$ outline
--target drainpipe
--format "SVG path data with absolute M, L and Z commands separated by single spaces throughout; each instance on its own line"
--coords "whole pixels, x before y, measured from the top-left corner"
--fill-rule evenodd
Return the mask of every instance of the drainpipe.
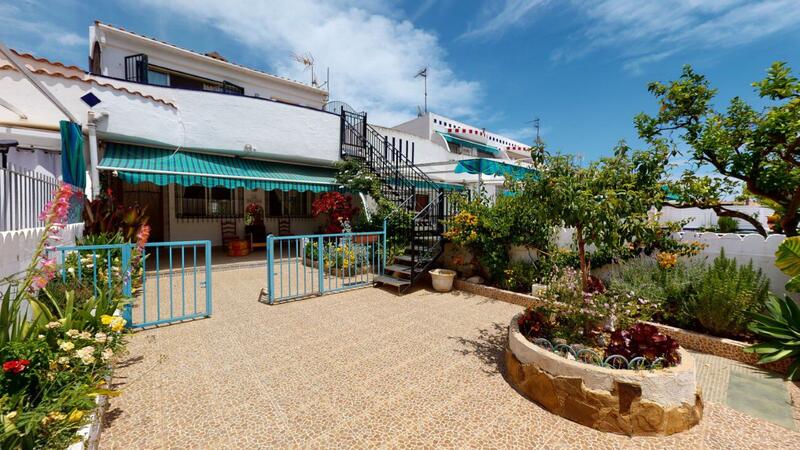
M 90 167 L 89 167 L 91 186 L 90 199 L 96 198 L 100 192 L 100 186 L 98 166 L 98 148 L 96 132 L 96 121 L 103 117 L 107 116 L 107 113 L 96 114 L 95 112 L 90 110 L 88 113 L 87 127 L 88 131 Z

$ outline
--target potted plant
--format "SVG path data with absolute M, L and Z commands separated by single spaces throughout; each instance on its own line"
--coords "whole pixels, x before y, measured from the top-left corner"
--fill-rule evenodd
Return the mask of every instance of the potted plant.
M 428 271 L 431 277 L 434 290 L 441 292 L 448 292 L 452 290 L 453 284 L 456 274 L 455 270 L 443 269 L 438 268 Z
M 377 232 L 382 230 L 382 223 L 377 223 L 379 219 L 375 216 L 368 218 L 365 212 L 362 212 L 355 217 L 352 223 L 352 227 L 353 231 L 358 233 L 375 232 L 374 234 L 367 234 L 355 235 L 352 237 L 352 241 L 357 244 L 371 244 L 377 242 L 380 236 Z

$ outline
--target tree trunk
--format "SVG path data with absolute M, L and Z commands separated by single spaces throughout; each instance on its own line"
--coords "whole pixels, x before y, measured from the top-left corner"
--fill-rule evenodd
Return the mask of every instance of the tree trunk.
M 718 216 L 723 217 L 731 217 L 741 219 L 751 224 L 756 230 L 759 234 L 766 238 L 768 234 L 767 230 L 763 226 L 759 220 L 746 214 L 739 211 L 730 210 L 722 206 L 715 206 L 711 208 Z
M 588 270 L 585 253 L 585 244 L 584 239 L 582 233 L 583 228 L 580 224 L 576 226 L 576 236 L 579 256 L 580 264 L 581 275 L 582 289 L 584 292 L 587 288 L 589 283 Z
M 786 213 L 781 219 L 780 223 L 783 232 L 785 236 L 789 237 L 798 236 L 797 229 L 800 222 L 800 216 L 796 212 L 792 213 Z

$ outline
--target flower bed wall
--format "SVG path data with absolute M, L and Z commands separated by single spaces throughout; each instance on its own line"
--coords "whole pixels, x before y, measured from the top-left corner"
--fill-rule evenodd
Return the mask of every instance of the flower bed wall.
M 680 348 L 681 363 L 673 367 L 656 370 L 623 370 L 597 366 L 569 359 L 537 346 L 528 340 L 518 331 L 518 315 L 511 320 L 508 333 L 508 348 L 506 354 L 506 370 L 508 381 L 521 393 L 553 413 L 586 426 L 603 431 L 629 435 L 668 435 L 687 430 L 700 422 L 704 405 L 697 390 L 694 361 L 689 353 Z
M 755 365 L 758 359 L 757 355 L 753 353 L 746 353 L 742 350 L 750 344 L 739 341 L 709 335 L 682 329 L 675 327 L 656 323 L 648 322 L 658 328 L 660 332 L 673 338 L 683 347 L 709 354 L 730 359 L 748 364 Z M 788 368 L 792 361 L 791 359 L 785 359 L 772 363 L 757 366 L 761 368 L 782 374 L 787 373 Z
M 742 350 L 750 344 L 734 340 L 717 337 L 701 333 L 685 330 L 672 326 L 648 322 L 657 327 L 660 332 L 673 338 L 684 348 L 734 360 L 748 364 L 755 365 L 758 358 L 755 354 L 746 353 Z M 461 280 L 456 280 L 454 285 L 456 289 L 526 307 L 533 307 L 545 304 L 539 298 L 531 295 L 523 294 L 488 286 L 471 283 Z M 758 367 L 785 375 L 792 360 L 785 359 L 771 364 L 758 365 Z
M 108 406 L 108 399 L 106 395 L 101 395 L 96 398 L 97 407 L 92 415 L 90 422 L 77 431 L 77 435 L 81 437 L 81 440 L 69 446 L 67 450 L 94 450 L 98 448 L 100 436 L 102 430 L 103 418 Z

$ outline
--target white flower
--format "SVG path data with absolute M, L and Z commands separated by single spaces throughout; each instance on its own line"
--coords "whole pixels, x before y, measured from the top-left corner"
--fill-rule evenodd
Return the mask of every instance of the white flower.
M 71 267 L 67 269 L 67 271 L 70 275 L 74 275 L 75 273 L 75 269 Z
M 76 356 L 80 358 L 84 364 L 91 364 L 95 362 L 94 352 L 95 348 L 92 346 L 86 346 L 76 351 Z
M 59 347 L 63 350 L 68 352 L 74 349 L 75 345 L 71 342 L 67 341 L 66 342 L 62 342 Z
M 95 341 L 100 344 L 104 344 L 107 340 L 107 336 L 105 333 L 99 332 L 95 334 Z
M 45 338 L 45 336 L 41 334 L 40 334 L 36 337 L 40 340 L 44 340 Z
M 55 329 L 60 327 L 61 325 L 62 324 L 58 321 L 55 321 L 48 323 L 46 326 L 47 329 Z
M 76 329 L 71 329 L 66 332 L 66 335 L 72 338 L 74 338 L 79 335 L 80 332 Z
M 69 357 L 63 356 L 58 358 L 57 362 L 62 365 L 68 365 L 70 360 Z
M 108 348 L 104 350 L 103 351 L 101 357 L 103 361 L 109 361 L 114 355 L 114 353 L 112 349 Z
M 87 331 L 83 331 L 85 332 L 81 332 L 78 336 L 82 339 L 86 339 L 87 340 L 92 338 L 92 336 L 91 332 Z

